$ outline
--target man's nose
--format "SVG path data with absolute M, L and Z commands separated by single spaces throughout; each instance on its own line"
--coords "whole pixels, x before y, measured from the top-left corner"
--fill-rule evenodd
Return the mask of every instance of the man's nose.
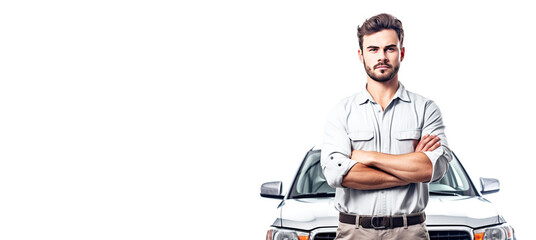
M 380 54 L 379 58 L 378 59 L 378 63 L 387 63 L 389 61 L 385 54 Z

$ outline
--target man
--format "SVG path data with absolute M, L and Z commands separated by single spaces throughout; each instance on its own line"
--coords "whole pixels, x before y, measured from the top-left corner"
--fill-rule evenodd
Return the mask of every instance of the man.
M 366 20 L 358 29 L 359 47 L 358 55 L 367 72 L 367 82 L 366 89 L 338 103 L 328 117 L 325 129 L 321 163 L 328 184 L 336 189 L 335 206 L 340 213 L 336 239 L 413 239 L 430 239 L 424 223 L 425 217 L 424 211 L 428 201 L 428 183 L 441 178 L 445 173 L 452 154 L 448 147 L 440 111 L 434 102 L 414 93 L 407 91 L 398 79 L 398 71 L 405 54 L 403 43 L 404 36 L 401 21 L 388 14 L 381 14 Z

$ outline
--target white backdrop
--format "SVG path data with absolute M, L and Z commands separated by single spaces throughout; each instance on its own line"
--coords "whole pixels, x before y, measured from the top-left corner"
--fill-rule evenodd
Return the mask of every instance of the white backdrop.
M 286 190 L 305 152 L 321 142 L 324 121 L 330 108 L 342 98 L 361 90 L 365 83 L 365 73 L 358 59 L 356 29 L 366 18 L 382 12 L 390 13 L 404 21 L 406 57 L 401 66 L 400 79 L 409 90 L 434 99 L 442 111 L 450 144 L 476 182 L 480 176 L 500 178 L 502 191 L 489 197 L 516 230 L 520 239 L 528 239 L 531 224 L 527 219 L 535 213 L 529 205 L 535 129 L 532 120 L 534 104 L 533 13 L 528 2 L 452 1 L 448 3 L 383 1 L 123 1 L 21 1 L 0 3 L 0 239 L 263 239 L 268 226 L 273 222 L 278 201 L 259 197 L 260 184 L 267 181 L 284 180 Z

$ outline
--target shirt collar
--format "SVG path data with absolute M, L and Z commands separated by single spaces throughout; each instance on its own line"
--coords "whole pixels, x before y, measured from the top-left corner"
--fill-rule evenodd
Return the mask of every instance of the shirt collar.
M 407 102 L 411 102 L 408 92 L 405 88 L 403 84 L 399 82 L 399 87 L 396 93 L 395 94 L 394 98 L 398 98 L 403 101 Z
M 399 99 L 406 102 L 411 102 L 409 96 L 409 95 L 403 84 L 399 82 L 399 87 L 393 98 L 394 99 Z M 363 104 L 369 101 L 376 103 L 376 102 L 369 93 L 366 88 L 366 84 L 365 83 L 365 88 L 359 95 L 358 93 L 357 100 L 356 98 L 358 104 Z

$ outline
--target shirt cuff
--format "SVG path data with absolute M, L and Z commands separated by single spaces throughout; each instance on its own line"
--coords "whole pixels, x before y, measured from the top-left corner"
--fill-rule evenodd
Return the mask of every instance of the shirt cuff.
M 431 162 L 433 170 L 432 175 L 430 182 L 438 180 L 442 178 L 446 172 L 451 158 L 450 150 L 447 148 L 443 146 L 442 146 L 432 151 L 428 151 L 424 152 L 427 156 Z
M 358 162 L 350 159 L 344 155 L 339 153 L 334 153 L 329 156 L 323 161 L 323 172 L 328 184 L 329 185 L 334 188 L 345 188 L 342 185 L 343 178 L 346 176 L 349 170 Z

